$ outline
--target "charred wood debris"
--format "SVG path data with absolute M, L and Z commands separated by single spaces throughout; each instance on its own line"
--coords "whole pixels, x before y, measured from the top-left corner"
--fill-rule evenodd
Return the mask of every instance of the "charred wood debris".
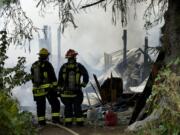
M 89 121 L 99 123 L 100 126 L 104 125 L 108 126 L 106 116 L 109 112 L 113 112 L 114 115 L 115 113 L 116 122 L 113 124 L 108 124 L 111 126 L 119 124 L 122 124 L 129 125 L 133 123 L 138 120 L 141 120 L 147 117 L 147 115 L 145 112 L 141 112 L 145 106 L 146 105 L 146 101 L 151 94 L 153 82 L 158 72 L 162 66 L 162 62 L 164 58 L 164 52 L 160 51 L 160 52 L 155 62 L 150 70 L 150 74 L 147 81 L 143 91 L 138 93 L 134 92 L 124 92 L 123 89 L 123 82 L 122 78 L 118 77 L 114 77 L 113 78 L 112 73 L 110 78 L 108 78 L 104 81 L 102 85 L 101 86 L 95 74 L 93 74 L 94 80 L 95 80 L 96 88 L 94 87 L 92 83 L 91 84 L 91 85 L 97 96 L 99 101 L 99 104 L 94 105 L 96 106 L 91 106 L 83 111 L 85 116 Z

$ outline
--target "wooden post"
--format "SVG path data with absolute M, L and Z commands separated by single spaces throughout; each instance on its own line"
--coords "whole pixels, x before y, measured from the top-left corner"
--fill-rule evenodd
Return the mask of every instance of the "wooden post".
M 127 53 L 126 55 L 127 51 L 127 30 L 123 30 L 123 38 L 122 36 L 124 46 L 123 51 L 123 59 L 124 67 L 126 67 L 127 63 Z
M 141 80 L 144 80 L 148 72 L 147 70 L 148 68 L 147 69 L 148 63 L 148 38 L 146 35 L 144 42 L 145 40 L 144 51 L 144 58 L 143 71 L 141 78 Z
M 60 26 L 57 30 L 57 70 L 56 71 L 58 72 L 61 66 L 61 33 Z
M 104 57 L 105 67 L 105 71 L 107 71 L 112 64 L 112 58 L 111 54 L 105 53 L 104 52 Z
M 148 60 L 148 37 L 146 35 L 145 39 L 145 43 L 144 52 L 144 66 L 147 66 Z

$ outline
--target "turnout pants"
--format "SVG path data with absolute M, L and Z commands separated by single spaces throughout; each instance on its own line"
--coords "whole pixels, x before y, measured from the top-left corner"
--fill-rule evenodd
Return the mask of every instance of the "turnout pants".
M 71 125 L 74 119 L 77 125 L 83 125 L 84 120 L 83 117 L 81 105 L 83 101 L 83 94 L 81 90 L 80 93 L 79 91 L 75 97 L 62 97 L 61 95 L 61 100 L 62 102 L 65 106 L 64 114 L 65 116 L 65 120 L 64 118 L 65 125 Z
M 46 98 L 47 98 L 50 105 L 51 105 L 52 121 L 55 122 L 59 122 L 60 118 L 59 120 L 60 114 L 60 103 L 58 99 L 55 91 L 51 90 L 47 93 L 48 94 L 44 96 L 40 96 L 35 98 L 37 110 L 38 122 L 41 125 L 45 125 L 46 123 L 45 117 L 46 105 Z

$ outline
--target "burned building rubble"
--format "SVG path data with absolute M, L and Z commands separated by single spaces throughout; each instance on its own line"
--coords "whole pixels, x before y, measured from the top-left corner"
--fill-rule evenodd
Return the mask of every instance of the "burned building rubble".
M 157 55 L 153 54 L 152 58 L 149 54 L 146 61 L 146 63 L 144 63 L 144 51 L 140 48 L 134 48 L 128 51 L 127 50 L 126 66 L 124 66 L 124 61 L 122 58 L 115 63 L 112 67 L 108 69 L 102 77 L 100 77 L 100 81 L 103 82 L 109 77 L 110 77 L 110 74 L 113 73 L 113 76 L 122 78 L 123 82 L 123 89 L 125 93 L 129 93 L 133 91 L 130 91 L 130 87 L 135 87 L 141 85 L 142 82 L 149 76 L 152 65 L 154 60 L 156 56 Z
M 115 77 L 111 77 L 113 78 L 107 78 L 101 86 L 100 93 L 102 100 L 104 103 L 113 102 L 117 102 L 118 98 L 122 95 L 123 91 L 123 83 L 121 78 Z
M 147 96 L 150 91 L 147 90 L 147 84 L 145 83 L 143 84 L 146 92 L 134 92 L 127 89 L 133 86 L 137 86 L 142 84 L 146 78 L 146 83 L 147 81 L 150 74 L 153 61 L 150 57 L 149 55 L 149 57 L 146 64 L 147 67 L 145 67 L 143 59 L 144 55 L 143 51 L 138 48 L 136 48 L 129 51 L 128 50 L 127 57 L 126 66 L 124 69 L 123 60 L 121 60 L 112 67 L 109 70 L 102 79 L 98 81 L 96 76 L 95 80 L 97 87 L 98 90 L 101 97 L 101 103 L 97 108 L 98 111 L 100 107 L 104 107 L 103 114 L 109 110 L 116 113 L 118 121 L 122 124 L 124 124 L 123 123 L 127 125 L 133 123 L 136 119 L 141 110 L 138 111 L 138 108 L 142 109 L 145 104 L 145 102 L 141 102 L 141 101 L 145 101 L 149 97 Z M 126 85 L 124 85 L 125 80 L 126 81 L 127 81 Z M 120 75 L 119 77 L 116 75 Z
M 130 116 L 128 120 L 126 121 L 130 121 L 131 124 L 133 119 L 134 121 L 134 116 L 137 116 L 137 110 L 135 110 L 139 107 L 136 107 L 138 103 L 142 97 L 143 92 L 146 87 L 149 76 L 150 75 L 153 64 L 157 57 L 158 51 L 156 48 L 151 48 L 146 45 L 144 51 L 140 48 L 134 48 L 130 50 L 125 50 L 127 54 L 122 57 L 121 56 L 117 62 L 113 62 L 113 59 L 118 59 L 112 57 L 119 52 L 119 53 L 122 53 L 122 51 L 116 51 L 116 53 L 112 53 L 112 55 L 108 54 L 108 55 L 106 53 L 106 57 L 110 62 L 114 63 L 111 67 L 107 65 L 105 65 L 106 67 L 106 71 L 104 75 L 99 78 L 101 85 L 99 83 L 99 91 L 101 98 L 102 102 L 105 104 L 110 104 L 112 108 L 115 111 L 122 111 L 122 108 L 127 108 L 131 107 L 135 108 L 133 111 L 133 116 Z M 143 85 L 143 87 L 141 91 L 135 92 L 137 91 L 132 91 L 131 87 L 136 87 L 138 88 L 140 86 Z M 147 96 L 142 100 L 146 100 Z M 147 43 L 147 39 L 145 39 L 146 44 Z M 109 55 L 111 57 L 107 57 Z M 142 108 L 141 104 L 140 105 Z

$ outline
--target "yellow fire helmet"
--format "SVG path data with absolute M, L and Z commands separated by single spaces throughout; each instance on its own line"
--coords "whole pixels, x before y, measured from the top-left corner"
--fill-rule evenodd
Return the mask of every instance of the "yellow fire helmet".
M 50 54 L 46 48 L 42 48 L 39 52 L 38 54 L 41 55 L 48 56 Z

